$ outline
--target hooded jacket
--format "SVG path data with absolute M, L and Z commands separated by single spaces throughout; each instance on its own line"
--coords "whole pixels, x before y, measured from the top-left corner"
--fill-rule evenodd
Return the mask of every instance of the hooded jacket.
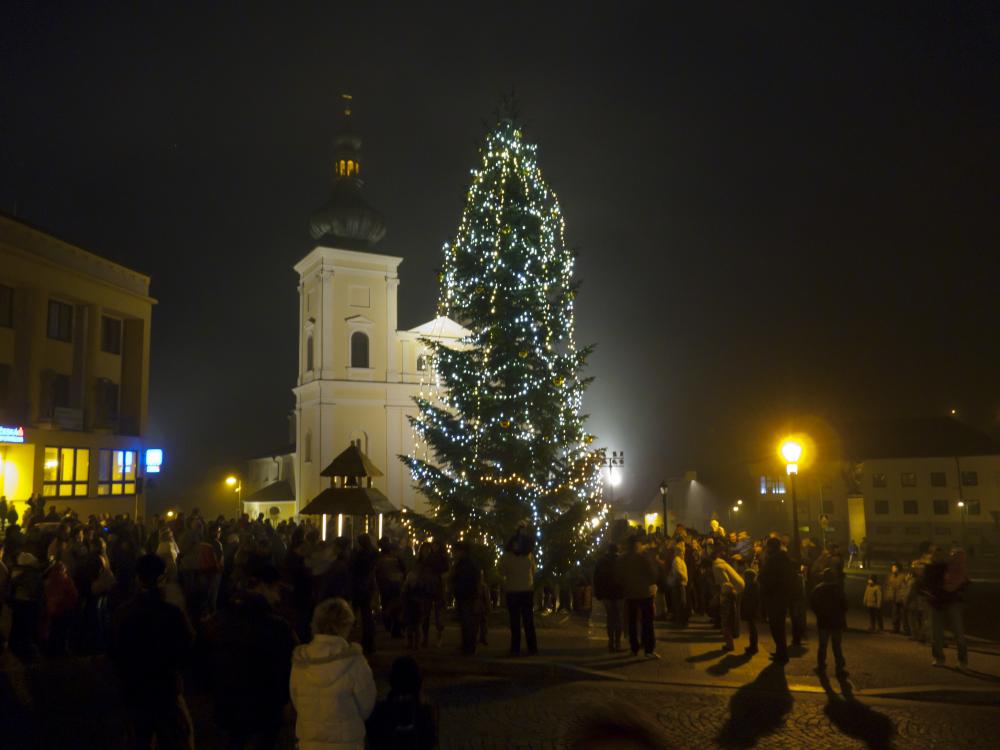
M 365 743 L 365 721 L 371 713 L 375 703 L 376 689 L 371 670 L 358 644 L 350 644 L 342 637 L 331 635 L 316 635 L 311 643 L 297 647 L 293 653 L 290 683 L 291 700 L 297 711 L 296 733 L 300 750 L 363 750 Z

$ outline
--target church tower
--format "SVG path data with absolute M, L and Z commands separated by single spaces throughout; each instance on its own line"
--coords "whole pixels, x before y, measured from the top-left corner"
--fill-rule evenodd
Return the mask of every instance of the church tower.
M 294 267 L 299 275 L 299 363 L 296 389 L 296 495 L 301 508 L 325 487 L 319 472 L 352 441 L 357 441 L 384 473 L 389 455 L 385 435 L 386 383 L 399 382 L 399 353 L 396 339 L 398 268 L 402 258 L 372 252 L 386 234 L 384 218 L 364 199 L 362 140 L 354 131 L 350 97 L 345 96 L 345 107 L 334 143 L 333 180 L 330 199 L 310 217 L 309 232 L 318 245 Z

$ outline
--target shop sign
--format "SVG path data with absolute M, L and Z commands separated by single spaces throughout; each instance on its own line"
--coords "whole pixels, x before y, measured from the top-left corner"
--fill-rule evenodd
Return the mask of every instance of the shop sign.
M 24 443 L 24 428 L 20 426 L 16 427 L 4 426 L 0 425 L 0 443 L 14 443 L 19 444 Z

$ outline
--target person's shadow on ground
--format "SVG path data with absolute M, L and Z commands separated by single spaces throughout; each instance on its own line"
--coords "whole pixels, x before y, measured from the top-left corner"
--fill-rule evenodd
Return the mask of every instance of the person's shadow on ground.
M 715 676 L 721 676 L 726 674 L 732 669 L 737 668 L 751 661 L 753 654 L 745 652 L 739 655 L 731 654 L 726 655 L 723 659 L 707 668 L 707 672 Z
M 749 748 L 754 746 L 760 738 L 772 733 L 782 727 L 786 716 L 792 709 L 793 699 L 790 693 L 782 664 L 774 662 L 763 669 L 754 680 L 738 689 L 730 699 L 729 708 L 730 716 L 715 739 L 723 748 Z
M 832 724 L 844 734 L 862 741 L 872 750 L 889 750 L 896 734 L 896 729 L 891 719 L 857 700 L 854 695 L 852 685 L 846 678 L 838 677 L 842 695 L 837 694 L 826 674 L 822 674 L 819 681 L 827 695 L 828 701 L 824 711 Z

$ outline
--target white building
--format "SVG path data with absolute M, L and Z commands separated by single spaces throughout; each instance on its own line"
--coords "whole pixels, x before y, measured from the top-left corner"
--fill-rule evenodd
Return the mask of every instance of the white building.
M 295 514 L 330 483 L 319 474 L 351 442 L 356 442 L 384 474 L 373 483 L 396 505 L 424 510 L 424 504 L 399 457 L 421 449 L 407 418 L 418 414 L 413 398 L 422 393 L 433 396 L 433 383 L 423 339 L 458 340 L 467 331 L 443 316 L 410 330 L 397 330 L 398 268 L 403 258 L 370 251 L 386 235 L 383 217 L 366 203 L 361 194 L 361 140 L 346 128 L 335 141 L 334 180 L 331 200 L 312 216 L 311 232 L 318 245 L 294 266 L 299 278 L 298 378 L 295 388 L 294 452 L 251 460 L 246 480 L 245 510 L 253 515 L 277 507 L 282 517 Z

